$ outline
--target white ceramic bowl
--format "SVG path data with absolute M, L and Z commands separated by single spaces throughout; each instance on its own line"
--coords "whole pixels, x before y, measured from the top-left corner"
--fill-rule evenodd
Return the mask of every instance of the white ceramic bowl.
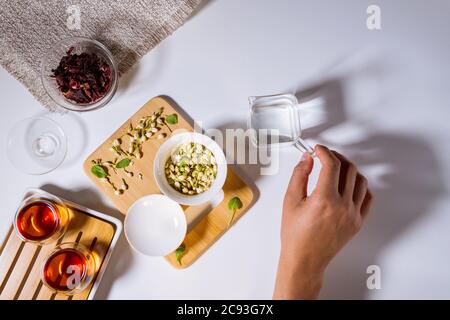
M 198 205 L 207 202 L 212 199 L 220 193 L 225 182 L 227 174 L 227 162 L 223 151 L 217 143 L 207 136 L 199 133 L 191 132 L 186 132 L 173 135 L 160 146 L 154 160 L 154 175 L 156 182 L 162 193 L 178 203 L 185 205 Z M 218 168 L 216 177 L 210 188 L 202 193 L 197 195 L 186 195 L 179 192 L 169 185 L 165 173 L 165 164 L 168 158 L 170 157 L 173 150 L 182 144 L 190 142 L 198 143 L 203 145 L 210 150 L 213 154 L 217 163 Z
M 124 224 L 125 235 L 129 243 L 133 249 L 147 256 L 165 256 L 177 249 L 184 239 L 187 231 L 187 223 L 185 214 L 180 205 L 174 201 L 163 195 L 157 194 L 153 194 L 138 199 L 128 210 Z

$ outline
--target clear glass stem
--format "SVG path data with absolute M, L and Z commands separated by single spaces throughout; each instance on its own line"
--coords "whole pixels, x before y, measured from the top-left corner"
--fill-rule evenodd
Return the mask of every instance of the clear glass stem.
M 317 156 L 316 155 L 314 148 L 308 143 L 304 140 L 301 138 L 297 138 L 294 145 L 296 148 L 303 152 L 307 152 L 308 153 L 313 157 Z

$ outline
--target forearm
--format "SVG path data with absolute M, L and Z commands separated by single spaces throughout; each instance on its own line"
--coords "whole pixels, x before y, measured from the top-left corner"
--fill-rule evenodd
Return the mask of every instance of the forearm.
M 301 259 L 292 263 L 288 257 L 281 256 L 279 262 L 275 287 L 273 298 L 276 299 L 286 299 L 308 300 L 317 299 L 322 286 L 324 270 L 320 268 L 315 268 L 308 259 Z
M 373 197 L 367 186 L 367 179 L 358 171 L 356 166 L 342 155 L 323 146 L 318 145 L 315 149 L 322 166 L 316 187 L 311 194 L 307 193 L 308 179 L 314 165 L 313 159 L 306 152 L 294 170 L 284 199 L 281 229 L 281 251 L 273 299 L 317 299 L 323 283 L 325 270 L 332 259 L 359 230 L 371 209 L 373 202 Z

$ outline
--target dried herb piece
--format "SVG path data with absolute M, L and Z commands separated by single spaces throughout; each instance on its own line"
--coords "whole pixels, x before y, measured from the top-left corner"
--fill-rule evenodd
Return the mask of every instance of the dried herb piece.
M 165 164 L 165 175 L 170 186 L 179 192 L 189 195 L 196 195 L 207 191 L 211 186 L 216 178 L 218 167 L 213 153 L 202 144 L 192 142 L 180 145 L 176 151 L 169 157 Z
M 129 185 L 127 184 L 126 180 L 122 178 L 122 184 L 121 189 L 123 190 L 127 190 L 129 189 Z
M 179 264 L 179 265 L 183 264 L 181 262 L 181 260 L 185 252 L 186 248 L 184 243 L 182 244 L 176 249 L 175 253 L 177 261 Z
M 74 47 L 71 47 L 66 54 L 61 60 L 57 68 L 52 70 L 53 76 L 57 83 L 59 89 L 66 99 L 82 104 L 90 104 L 99 100 L 105 96 L 111 87 L 112 79 L 112 71 L 110 66 L 104 59 L 100 58 L 97 54 L 84 52 L 80 54 L 73 54 Z
M 110 185 L 116 195 L 122 195 L 130 188 L 123 176 L 124 173 L 129 179 L 135 176 L 140 180 L 144 179 L 142 173 L 136 172 L 136 174 L 129 169 L 134 165 L 134 160 L 143 158 L 143 146 L 145 142 L 151 139 L 163 139 L 167 137 L 167 132 L 162 132 L 164 125 L 171 131 L 170 127 L 166 122 L 166 118 L 169 118 L 171 122 L 178 122 L 178 116 L 174 114 L 167 116 L 163 114 L 164 109 L 162 106 L 150 115 L 142 117 L 137 124 L 129 123 L 126 132 L 121 136 L 113 140 L 109 150 L 117 156 L 112 160 L 103 161 L 102 159 L 93 160 L 91 172 L 103 182 Z M 120 186 L 116 178 L 121 178 Z

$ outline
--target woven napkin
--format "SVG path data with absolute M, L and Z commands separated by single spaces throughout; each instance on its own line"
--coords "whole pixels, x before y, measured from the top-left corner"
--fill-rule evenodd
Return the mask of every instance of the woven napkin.
M 40 81 L 40 64 L 42 58 L 55 43 L 62 39 L 72 36 L 82 36 L 98 40 L 108 47 L 114 55 L 119 66 L 119 73 L 123 74 L 146 53 L 183 24 L 201 0 L 75 0 L 71 1 L 59 0 L 1 0 L 0 5 L 0 64 L 26 87 L 38 101 L 44 105 L 49 111 L 58 111 L 62 110 L 47 95 Z

